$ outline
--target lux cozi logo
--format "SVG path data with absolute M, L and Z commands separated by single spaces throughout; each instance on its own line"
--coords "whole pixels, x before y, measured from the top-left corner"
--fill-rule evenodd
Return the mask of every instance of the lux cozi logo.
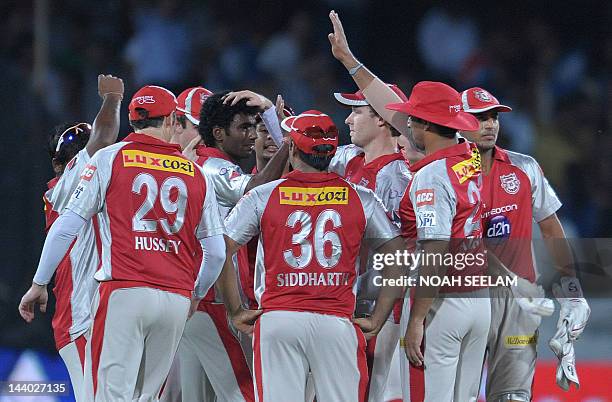
M 348 187 L 329 187 L 313 188 L 291 187 L 279 187 L 279 200 L 280 204 L 291 205 L 311 206 L 318 205 L 344 205 L 348 204 L 349 192 Z
M 138 167 L 148 169 L 172 172 L 188 175 L 194 177 L 194 167 L 192 162 L 183 158 L 174 156 L 146 152 L 135 150 L 122 150 L 123 166 L 126 167 Z

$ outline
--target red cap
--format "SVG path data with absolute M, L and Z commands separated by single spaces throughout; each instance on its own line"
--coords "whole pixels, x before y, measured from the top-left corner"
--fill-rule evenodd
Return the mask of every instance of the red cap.
M 462 111 L 461 99 L 458 92 L 451 87 L 441 82 L 421 81 L 415 85 L 407 102 L 401 103 L 395 103 L 386 105 L 387 109 L 394 110 L 443 126 L 458 130 L 473 131 L 479 129 L 479 121 L 472 115 Z
M 366 98 L 363 94 L 361 90 L 354 93 L 334 93 L 334 96 L 338 102 L 344 105 L 351 106 L 368 106 L 369 104 Z M 409 100 L 400 88 L 394 84 L 385 84 L 389 86 L 401 99 L 403 103 Z
M 461 93 L 462 106 L 464 111 L 470 113 L 481 113 L 492 109 L 496 109 L 500 112 L 509 112 L 513 110 L 510 107 L 500 104 L 498 100 L 489 92 L 479 87 L 474 87 L 466 90 Z
M 163 87 L 151 85 L 147 85 L 136 92 L 133 96 L 128 107 L 129 113 L 129 120 L 134 121 L 142 119 L 136 110 L 138 107 L 148 111 L 148 118 L 167 116 L 171 114 L 176 109 L 177 103 L 175 95 L 171 92 Z
M 177 109 L 177 115 L 185 115 L 187 119 L 195 125 L 199 125 L 200 121 L 199 118 L 202 105 L 206 99 L 214 93 L 205 88 L 201 87 L 193 87 L 185 90 L 178 96 L 177 100 L 178 104 Z
M 311 154 L 334 155 L 338 144 L 338 131 L 331 118 L 327 115 L 317 110 L 308 110 L 296 116 L 291 116 L 284 119 L 281 123 L 282 128 L 289 133 L 295 144 L 299 149 L 306 153 Z M 332 145 L 333 149 L 328 152 L 322 153 L 318 153 L 312 149 L 316 146 L 325 144 Z

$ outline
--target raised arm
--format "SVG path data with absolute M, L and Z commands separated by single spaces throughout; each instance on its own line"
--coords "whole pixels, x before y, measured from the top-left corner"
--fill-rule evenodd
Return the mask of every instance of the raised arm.
M 408 131 L 407 121 L 409 120 L 407 115 L 386 109 L 385 106 L 390 103 L 397 103 L 403 101 L 399 96 L 355 57 L 349 47 L 348 42 L 342 24 L 338 15 L 335 11 L 331 11 L 329 15 L 333 28 L 334 32 L 328 35 L 333 56 L 342 63 L 366 98 L 368 102 L 379 115 L 401 133 L 406 135 Z
M 102 104 L 98 113 L 94 121 L 90 137 L 86 147 L 88 153 L 91 157 L 100 149 L 110 145 L 116 142 L 119 130 L 120 122 L 120 106 L 124 91 L 124 85 L 122 79 L 109 75 L 100 74 L 98 77 L 98 92 L 102 100 Z

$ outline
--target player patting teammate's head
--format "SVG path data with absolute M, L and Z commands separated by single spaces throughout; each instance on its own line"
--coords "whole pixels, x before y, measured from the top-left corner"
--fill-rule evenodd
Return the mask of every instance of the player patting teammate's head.
M 383 138 L 398 137 L 401 135 L 393 126 L 384 121 L 380 115 L 370 106 L 364 94 L 360 90 L 354 93 L 334 93 L 334 96 L 339 103 L 351 107 L 352 111 L 344 122 L 349 126 L 351 142 L 360 147 L 366 146 L 373 141 Z M 404 103 L 408 100 L 404 93 L 395 84 L 387 84 L 401 99 Z
M 198 129 L 200 122 L 200 113 L 202 105 L 206 99 L 214 93 L 205 88 L 201 87 L 192 87 L 185 90 L 178 95 L 177 100 L 178 104 L 176 114 L 177 125 L 175 135 L 172 142 L 179 143 L 184 150 L 190 142 L 195 138 L 199 136 Z
M 207 98 L 202 106 L 200 114 L 200 124 L 198 128 L 199 133 L 205 145 L 211 147 L 217 148 L 224 152 L 233 159 L 237 160 L 245 158 L 249 156 L 253 150 L 254 144 L 256 138 L 255 123 L 256 116 L 259 111 L 256 107 L 247 106 L 245 98 L 234 105 L 224 104 L 224 96 L 230 92 L 224 91 L 213 95 Z
M 331 118 L 327 115 L 317 110 L 308 110 L 296 116 L 292 116 L 284 119 L 281 123 L 282 128 L 289 133 L 291 140 L 289 160 L 292 166 L 299 170 L 300 161 L 319 171 L 326 171 L 336 151 L 338 144 L 338 131 Z
M 470 141 L 476 143 L 480 151 L 487 151 L 493 149 L 496 143 L 500 129 L 498 117 L 498 112 L 509 112 L 513 110 L 509 107 L 501 104 L 492 94 L 482 88 L 474 87 L 466 90 L 461 93 L 461 98 L 463 110 L 475 116 L 478 120 L 480 125 L 479 129 L 472 131 L 462 130 L 461 134 Z
M 423 81 L 415 85 L 407 102 L 389 104 L 385 107 L 391 110 L 396 110 L 402 113 L 408 114 L 411 118 L 409 122 L 410 126 L 409 140 L 418 151 L 425 151 L 426 136 L 435 135 L 447 138 L 454 138 L 458 130 L 477 130 L 479 126 L 478 120 L 473 116 L 463 111 L 459 94 L 455 89 L 441 82 Z
M 177 100 L 174 94 L 168 90 L 162 87 L 151 85 L 147 85 L 139 90 L 134 94 L 128 107 L 130 124 L 137 133 L 147 133 L 156 137 L 168 143 L 174 134 L 175 130 Z
M 88 141 L 91 133 L 91 125 L 88 123 L 66 123 L 55 127 L 49 138 L 49 154 L 52 160 L 52 165 L 56 176 L 60 176 L 63 172 L 66 165 L 80 150 L 84 148 Z

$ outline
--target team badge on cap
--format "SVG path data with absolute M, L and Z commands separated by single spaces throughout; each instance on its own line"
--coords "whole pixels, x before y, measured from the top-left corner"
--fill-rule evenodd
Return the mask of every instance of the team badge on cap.
M 464 111 L 470 113 L 479 113 L 494 109 L 500 112 L 509 112 L 513 110 L 510 107 L 500 104 L 498 100 L 491 94 L 487 91 L 481 88 L 473 87 L 462 92 L 461 95 L 462 106 Z

